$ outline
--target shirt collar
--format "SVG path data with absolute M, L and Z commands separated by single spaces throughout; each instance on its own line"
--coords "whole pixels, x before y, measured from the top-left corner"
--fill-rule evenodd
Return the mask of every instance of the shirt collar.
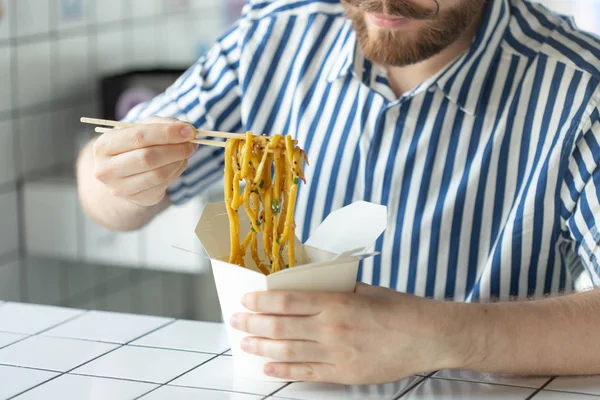
M 466 52 L 451 63 L 433 78 L 427 81 L 428 86 L 436 85 L 446 96 L 450 100 L 466 112 L 472 115 L 476 113 L 481 98 L 484 93 L 488 77 L 498 49 L 501 44 L 510 19 L 510 7 L 509 0 L 488 0 L 489 2 L 482 22 L 470 48 Z M 355 32 L 352 28 L 351 21 L 347 20 L 341 36 L 343 38 L 337 46 L 337 56 L 331 65 L 327 78 L 329 82 L 345 76 L 350 72 L 356 73 L 357 61 L 363 60 L 362 53 L 358 45 Z M 418 87 L 423 89 L 423 83 Z
M 496 60 L 497 52 L 501 45 L 505 32 L 508 27 L 510 18 L 510 7 L 509 0 L 489 0 L 485 15 L 471 46 L 465 53 L 454 61 L 441 73 L 436 81 L 438 88 L 443 91 L 448 98 L 469 114 L 474 115 L 485 93 L 488 79 L 492 70 L 492 65 Z

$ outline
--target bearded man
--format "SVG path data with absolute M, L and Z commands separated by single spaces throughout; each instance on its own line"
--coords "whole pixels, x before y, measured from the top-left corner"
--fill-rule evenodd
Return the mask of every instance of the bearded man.
M 296 219 L 300 237 L 305 240 L 330 212 L 360 199 L 388 206 L 388 229 L 374 246 L 380 255 L 362 263 L 356 293 L 263 292 L 245 295 L 243 302 L 254 314 L 236 314 L 228 324 L 253 335 L 242 342 L 243 351 L 277 360 L 264 368 L 268 375 L 287 379 L 357 384 L 391 382 L 416 373 L 438 369 L 463 369 L 514 374 L 600 374 L 600 291 L 575 291 L 574 279 L 584 276 L 595 286 L 600 282 L 600 40 L 575 28 L 571 19 L 555 15 L 539 5 L 522 0 L 251 0 L 237 23 L 165 93 L 133 110 L 126 120 L 146 122 L 143 129 L 124 129 L 99 136 L 81 153 L 78 170 L 81 199 L 87 213 L 115 231 L 138 229 L 171 204 L 182 204 L 223 178 L 223 152 L 209 147 L 197 148 L 186 142 L 195 135 L 194 129 L 292 135 L 309 154 L 308 183 L 299 190 Z

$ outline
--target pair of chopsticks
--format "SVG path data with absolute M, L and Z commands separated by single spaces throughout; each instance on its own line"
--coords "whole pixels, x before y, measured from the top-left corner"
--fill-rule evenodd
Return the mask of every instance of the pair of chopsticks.
M 83 117 L 79 120 L 86 124 L 97 125 L 95 131 L 99 133 L 105 133 L 114 129 L 115 128 L 131 128 L 142 124 L 134 124 L 117 121 Z M 224 132 L 197 130 L 195 135 L 198 137 L 207 137 L 231 139 L 242 139 L 246 136 L 244 134 Z M 225 147 L 225 143 L 220 141 L 201 139 L 194 139 L 189 142 L 204 145 L 219 147 Z

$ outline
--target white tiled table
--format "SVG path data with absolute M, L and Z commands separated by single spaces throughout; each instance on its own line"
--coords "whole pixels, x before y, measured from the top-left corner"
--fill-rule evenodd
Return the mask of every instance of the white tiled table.
M 169 400 L 173 399 L 234 400 L 288 399 L 293 400 L 390 400 L 400 399 L 423 400 L 431 399 L 466 400 L 472 399 L 600 400 L 600 377 L 576 378 L 518 378 L 460 371 L 442 371 L 426 376 L 417 376 L 386 385 L 348 386 L 329 384 L 299 383 L 285 384 L 247 380 L 234 376 L 224 324 L 177 320 L 163 318 L 0 302 L 0 399 L 54 399 Z

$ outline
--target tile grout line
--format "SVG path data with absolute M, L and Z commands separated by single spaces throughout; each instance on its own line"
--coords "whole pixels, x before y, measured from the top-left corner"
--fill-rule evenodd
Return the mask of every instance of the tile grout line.
M 59 374 L 61 371 L 54 370 L 42 368 L 38 368 L 26 366 L 9 364 L 4 363 L 0 363 L 0 366 L 14 368 L 32 370 L 48 372 L 51 372 Z
M 67 319 L 49 327 L 35 333 L 30 336 L 46 336 L 43 333 L 62 325 L 77 319 L 82 316 L 90 312 L 90 310 L 82 310 L 82 312 Z
M 533 398 L 539 393 L 553 381 L 557 378 L 556 377 L 552 377 L 546 381 L 544 384 L 534 391 L 530 396 L 525 399 L 528 400 L 529 400 Z
M 292 382 L 287 382 L 281 387 L 271 393 L 264 398 L 266 399 L 271 398 L 278 393 L 284 389 L 292 384 Z
M 165 386 L 179 378 L 189 373 L 203 365 L 219 357 L 219 355 L 215 355 L 215 356 L 208 359 L 196 366 L 184 372 L 169 380 L 168 381 L 161 384 L 157 387 L 144 394 L 141 396 L 135 398 L 134 400 L 140 399 L 140 398 L 149 394 Z
M 431 378 L 437 371 L 436 371 L 424 376 L 420 376 L 411 384 L 403 390 L 397 395 L 395 395 L 394 400 L 396 400 L 400 399 L 411 392 L 412 391 L 417 387 L 423 384 Z

